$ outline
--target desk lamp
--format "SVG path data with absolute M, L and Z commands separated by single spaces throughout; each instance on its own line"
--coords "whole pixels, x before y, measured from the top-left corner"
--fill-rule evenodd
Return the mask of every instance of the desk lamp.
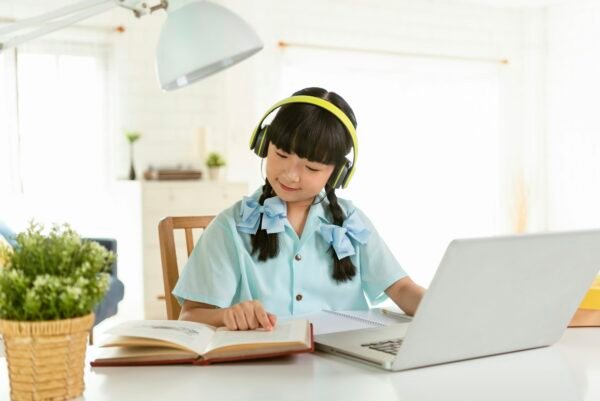
M 253 29 L 241 18 L 224 7 L 206 1 L 196 0 L 160 0 L 155 6 L 149 6 L 146 1 L 136 0 L 85 0 L 39 16 L 15 22 L 0 29 L 0 52 L 43 35 L 70 25 L 118 6 L 131 10 L 137 18 L 148 15 L 157 10 L 164 9 L 167 13 L 167 18 L 161 30 L 156 53 L 156 66 L 159 83 L 163 90 L 170 91 L 187 85 L 233 65 L 249 57 L 262 49 L 263 44 Z

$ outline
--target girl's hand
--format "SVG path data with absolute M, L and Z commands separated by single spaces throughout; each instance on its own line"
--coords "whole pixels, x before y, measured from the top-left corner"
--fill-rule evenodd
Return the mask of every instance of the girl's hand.
M 224 316 L 223 318 L 225 326 L 230 330 L 253 330 L 259 328 L 263 328 L 267 330 L 272 330 L 273 326 L 275 326 L 277 320 L 276 316 L 265 311 L 262 305 L 259 301 L 253 300 L 239 303 L 228 308 L 224 309 Z

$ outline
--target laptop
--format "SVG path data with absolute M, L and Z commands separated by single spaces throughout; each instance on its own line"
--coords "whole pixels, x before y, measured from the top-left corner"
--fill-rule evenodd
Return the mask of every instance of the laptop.
M 566 232 L 455 240 L 450 243 L 431 283 L 412 321 L 396 325 L 318 335 L 315 338 L 316 349 L 393 371 L 398 371 L 548 346 L 559 340 L 600 269 L 600 230 Z

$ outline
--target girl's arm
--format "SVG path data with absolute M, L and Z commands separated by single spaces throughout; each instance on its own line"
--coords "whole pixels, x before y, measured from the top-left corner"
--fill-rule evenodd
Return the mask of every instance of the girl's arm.
M 180 313 L 179 320 L 195 321 L 217 327 L 225 326 L 231 330 L 251 330 L 259 328 L 264 328 L 270 331 L 276 323 L 276 316 L 265 311 L 262 305 L 259 301 L 245 301 L 227 308 L 218 308 L 213 305 L 197 302 L 185 300 Z
M 213 305 L 197 302 L 185 300 L 182 307 L 179 317 L 179 320 L 193 321 L 202 323 L 217 327 L 220 327 L 224 325 L 223 320 L 223 310 Z
M 424 288 L 416 284 L 413 280 L 408 277 L 404 277 L 393 284 L 385 290 L 386 294 L 407 314 L 411 316 L 415 314 L 419 304 L 425 292 Z

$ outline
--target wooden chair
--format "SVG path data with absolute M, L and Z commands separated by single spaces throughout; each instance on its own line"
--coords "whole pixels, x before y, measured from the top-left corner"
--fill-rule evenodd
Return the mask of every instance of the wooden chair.
M 215 216 L 190 216 L 188 217 L 167 217 L 161 220 L 158 227 L 163 277 L 167 315 L 168 320 L 177 320 L 179 316 L 181 308 L 176 298 L 172 295 L 172 291 L 178 281 L 179 275 L 179 269 L 177 259 L 175 236 L 174 230 L 183 229 L 185 232 L 185 238 L 188 258 L 190 255 L 195 245 L 192 229 L 205 229 Z

